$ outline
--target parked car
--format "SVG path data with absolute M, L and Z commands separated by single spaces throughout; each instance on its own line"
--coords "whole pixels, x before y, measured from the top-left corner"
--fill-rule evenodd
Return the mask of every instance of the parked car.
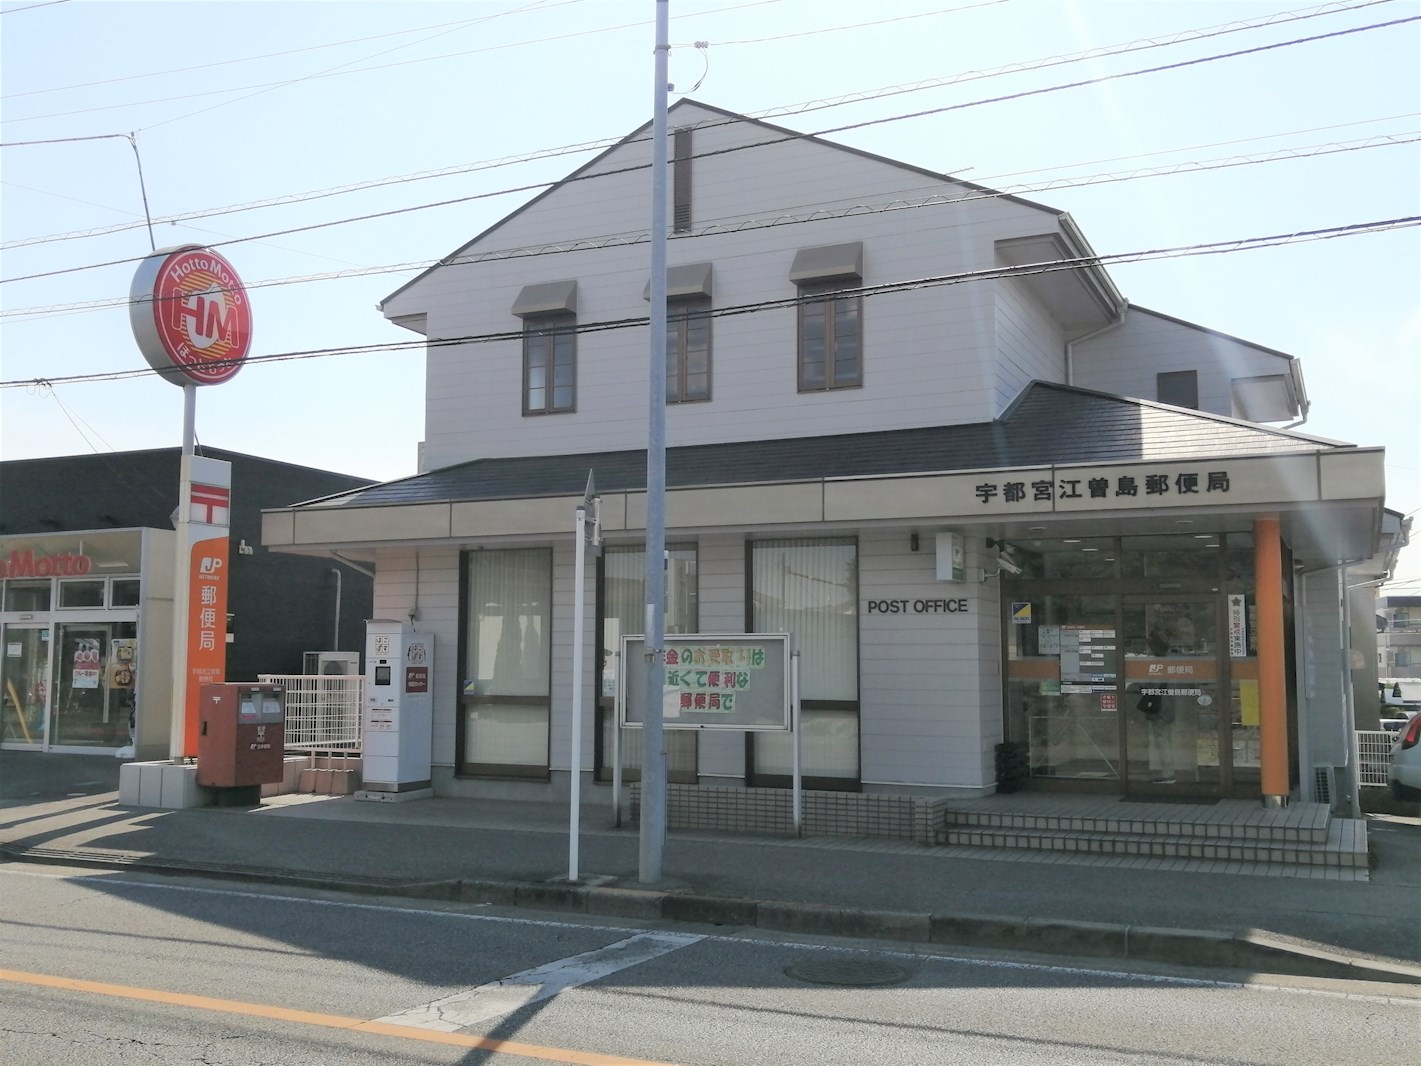
M 1393 796 L 1399 800 L 1421 799 L 1421 715 L 1414 715 L 1390 752 L 1388 779 Z

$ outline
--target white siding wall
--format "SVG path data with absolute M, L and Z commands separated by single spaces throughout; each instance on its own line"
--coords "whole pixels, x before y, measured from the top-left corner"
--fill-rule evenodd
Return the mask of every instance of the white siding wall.
M 412 610 L 418 610 L 413 625 L 417 631 L 434 634 L 433 719 L 432 762 L 434 766 L 451 767 L 456 760 L 455 723 L 458 700 L 458 551 L 452 548 L 425 549 L 419 551 L 387 550 L 377 553 L 373 600 L 373 618 L 408 621 Z
M 932 538 L 924 538 L 921 552 L 911 553 L 906 530 L 860 536 L 861 775 L 866 787 L 893 788 L 922 785 L 978 789 L 990 784 L 991 774 L 984 775 L 983 748 L 990 752 L 989 734 L 1000 731 L 1000 697 L 985 702 L 981 673 L 995 673 L 995 648 L 982 646 L 985 631 L 995 644 L 998 627 L 994 584 L 937 582 Z M 876 599 L 966 598 L 968 612 L 936 614 L 866 612 L 865 601 Z
M 995 286 L 996 336 L 995 369 L 996 391 L 994 416 L 1006 408 L 1029 382 L 1035 379 L 1057 382 L 1064 382 L 1064 336 L 1050 313 L 1019 279 L 1002 279 Z
M 796 315 L 793 308 L 717 319 L 713 327 L 713 402 L 670 408 L 667 437 L 675 445 L 990 420 L 995 413 L 994 347 L 997 328 L 991 284 L 979 282 L 864 299 L 865 361 L 864 388 L 800 395 L 796 379 Z M 579 337 L 577 412 L 528 418 L 521 416 L 521 344 L 518 340 L 435 348 L 428 353 L 425 463 L 430 469 L 483 456 L 560 453 L 645 446 L 648 334 L 641 327 Z M 670 264 L 714 263 L 714 306 L 727 307 L 796 295 L 787 275 L 797 248 L 863 240 L 865 284 L 879 284 L 992 266 L 994 241 L 1054 229 L 1054 218 L 1040 210 L 1000 199 L 975 199 L 968 203 L 705 235 L 671 242 Z M 426 313 L 429 336 L 434 339 L 520 329 L 510 310 L 523 285 L 577 279 L 579 323 L 646 315 L 647 249 L 641 244 L 441 268 L 385 304 L 387 315 Z M 906 169 L 809 141 L 790 141 L 774 147 L 696 159 L 695 223 L 791 217 L 863 204 L 883 204 L 958 188 Z M 636 170 L 628 175 L 569 183 L 503 224 L 472 251 L 538 246 L 584 236 L 645 232 L 646 174 Z M 697 131 L 697 153 L 773 136 L 744 124 Z M 640 143 L 620 149 L 599 165 L 612 169 L 648 160 L 649 148 Z
M 1074 352 L 1074 385 L 1149 400 L 1158 400 L 1156 375 L 1161 372 L 1197 370 L 1200 411 L 1226 416 L 1233 416 L 1231 385 L 1232 379 L 1289 373 L 1289 360 L 1244 343 L 1132 307 L 1121 325 L 1077 346 Z

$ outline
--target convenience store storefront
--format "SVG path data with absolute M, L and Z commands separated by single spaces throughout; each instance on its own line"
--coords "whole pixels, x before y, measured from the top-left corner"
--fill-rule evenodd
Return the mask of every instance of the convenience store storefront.
M 8 749 L 109 754 L 136 742 L 139 751 L 166 751 L 169 718 L 171 639 L 173 533 L 144 528 L 0 537 L 0 735 L 0 745 Z

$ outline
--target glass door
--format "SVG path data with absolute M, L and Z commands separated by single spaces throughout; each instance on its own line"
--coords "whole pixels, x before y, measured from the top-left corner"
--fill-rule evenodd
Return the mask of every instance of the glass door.
M 1217 601 L 1211 597 L 1126 597 L 1123 607 L 1125 742 L 1126 791 L 1131 792 L 1167 791 L 1216 795 L 1221 792 L 1227 768 L 1222 763 L 1221 722 L 1233 716 L 1220 713 L 1229 709 L 1221 663 L 1220 619 Z
M 50 631 L 48 625 L 26 625 L 6 624 L 0 637 L 4 655 L 0 662 L 0 743 L 15 748 L 42 747 L 45 741 L 46 708 L 49 692 Z
M 114 623 L 64 623 L 56 626 L 55 657 L 52 667 L 54 699 L 51 711 L 48 747 L 119 747 L 129 742 L 127 713 L 119 694 L 111 684 L 110 660 L 114 638 Z

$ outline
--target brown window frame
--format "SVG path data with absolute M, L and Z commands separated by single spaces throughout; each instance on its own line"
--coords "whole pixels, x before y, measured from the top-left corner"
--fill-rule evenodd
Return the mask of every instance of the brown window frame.
M 523 321 L 522 412 L 524 416 L 534 416 L 576 412 L 577 380 L 577 332 L 575 315 L 566 311 L 526 316 Z M 570 346 L 570 400 L 564 405 L 557 405 L 554 399 L 556 392 L 553 382 L 557 368 L 557 348 L 559 339 L 567 336 Z M 529 361 L 536 345 L 544 346 L 543 385 L 535 387 L 531 384 L 533 367 Z M 542 391 L 544 401 L 537 406 L 530 401 L 533 391 Z
M 712 398 L 713 380 L 713 322 L 711 299 L 705 296 L 677 297 L 668 301 L 667 338 L 666 403 L 673 404 L 709 402 Z M 704 320 L 706 334 L 705 355 L 706 363 L 704 395 L 688 395 L 689 359 L 690 355 L 689 336 L 692 322 Z
M 862 295 L 856 279 L 838 279 L 801 284 L 798 311 L 797 362 L 798 392 L 805 393 L 862 387 L 864 374 L 863 317 Z M 851 301 L 853 303 L 857 352 L 853 379 L 840 381 L 836 373 L 840 337 L 836 331 L 837 305 Z M 821 318 L 823 322 L 824 348 L 823 383 L 806 383 L 806 324 L 813 318 Z

